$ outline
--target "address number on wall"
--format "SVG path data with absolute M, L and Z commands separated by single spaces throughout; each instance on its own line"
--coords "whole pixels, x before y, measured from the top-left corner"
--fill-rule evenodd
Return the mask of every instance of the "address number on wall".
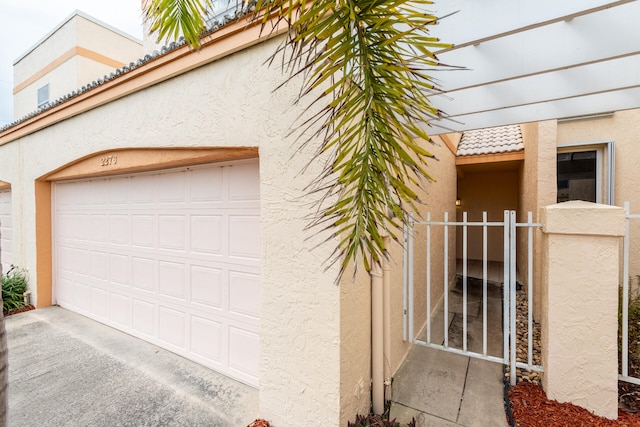
M 111 155 L 110 156 L 102 157 L 100 160 L 100 166 L 106 166 L 115 165 L 117 162 L 117 156 Z

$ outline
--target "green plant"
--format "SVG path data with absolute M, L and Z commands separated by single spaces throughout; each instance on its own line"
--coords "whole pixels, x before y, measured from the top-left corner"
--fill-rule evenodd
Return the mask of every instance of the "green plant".
M 5 274 L 1 276 L 3 307 L 3 312 L 5 313 L 25 307 L 24 298 L 24 294 L 27 288 L 28 276 L 26 269 L 18 267 L 12 266 L 10 270 Z
M 403 427 L 400 423 L 395 420 L 397 419 L 390 420 L 388 413 L 381 415 L 370 414 L 365 416 L 363 415 L 357 415 L 354 422 L 348 422 L 348 427 Z M 411 419 L 413 420 L 407 424 L 406 427 L 416 427 L 415 419 Z

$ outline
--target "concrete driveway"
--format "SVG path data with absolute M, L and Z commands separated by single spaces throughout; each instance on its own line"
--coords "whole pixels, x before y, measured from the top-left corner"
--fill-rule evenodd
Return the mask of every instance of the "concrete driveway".
M 250 424 L 258 416 L 258 391 L 160 348 L 57 306 L 14 315 L 5 319 L 9 346 L 9 401 L 8 426 L 243 426 Z

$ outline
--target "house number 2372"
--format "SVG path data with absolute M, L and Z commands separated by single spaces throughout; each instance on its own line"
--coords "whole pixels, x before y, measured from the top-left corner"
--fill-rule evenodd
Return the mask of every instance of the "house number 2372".
M 109 155 L 111 156 L 102 157 L 100 160 L 100 166 L 106 166 L 115 165 L 117 162 L 117 157 L 113 155 Z

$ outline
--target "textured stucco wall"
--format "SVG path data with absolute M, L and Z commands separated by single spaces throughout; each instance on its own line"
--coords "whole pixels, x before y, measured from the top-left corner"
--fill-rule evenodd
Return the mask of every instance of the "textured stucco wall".
M 262 259 L 260 398 L 261 415 L 279 426 L 307 426 L 310 420 L 319 425 L 338 425 L 340 421 L 340 301 L 340 288 L 334 285 L 336 268 L 325 270 L 323 262 L 332 249 L 330 244 L 312 249 L 323 236 L 307 240 L 311 233 L 304 230 L 311 208 L 304 189 L 321 165 L 315 162 L 305 174 L 300 171 L 314 153 L 313 144 L 294 156 L 295 142 L 286 137 L 299 110 L 291 105 L 299 88 L 295 83 L 273 92 L 273 88 L 284 79 L 277 67 L 269 68 L 263 63 L 281 40 L 273 40 L 256 46 L 59 123 L 0 147 L 0 180 L 11 183 L 14 192 L 15 262 L 29 269 L 32 280 L 37 281 L 36 263 L 35 202 L 34 180 L 71 162 L 99 151 L 130 147 L 149 147 L 250 146 L 259 148 L 261 183 L 261 225 Z
M 340 284 L 340 404 L 341 408 L 340 425 L 345 426 L 350 421 L 354 421 L 354 414 L 368 413 L 370 402 L 371 354 L 371 278 L 361 264 L 354 279 L 352 265 L 345 273 Z
M 625 201 L 629 201 L 631 205 L 631 212 L 636 213 L 640 212 L 640 163 L 640 150 L 638 150 L 638 132 L 640 128 L 640 109 L 615 112 L 612 116 L 597 119 L 566 122 L 558 125 L 558 143 L 587 142 L 613 140 L 615 144 L 615 174 L 614 205 L 623 206 Z M 630 223 L 630 266 L 629 273 L 635 283 L 635 276 L 640 274 L 640 221 L 635 220 Z M 620 279 L 622 279 L 622 270 L 620 270 Z
M 599 205 L 579 201 L 552 205 L 541 210 L 540 217 L 544 225 L 542 299 L 542 361 L 544 368 L 543 385 L 549 398 L 564 402 L 571 402 L 607 418 L 617 418 L 617 300 L 618 292 L 617 273 L 619 241 L 624 233 L 624 214 L 621 208 Z
M 435 144 L 426 144 L 425 147 L 436 156 L 438 160 L 429 160 L 427 169 L 436 181 L 425 184 L 419 194 L 424 203 L 418 206 L 417 221 L 426 219 L 427 212 L 430 212 L 432 221 L 442 221 L 445 211 L 449 211 L 449 218 L 452 222 L 455 218 L 456 182 L 455 156 L 440 138 L 434 137 Z M 392 281 L 391 356 L 388 361 L 393 376 L 404 360 L 410 348 L 409 342 L 403 342 L 402 288 L 403 278 L 402 270 L 403 250 L 400 244 L 394 243 L 391 248 L 392 259 L 391 266 Z M 414 322 L 416 335 L 425 326 L 427 313 L 426 298 L 426 230 L 424 226 L 416 225 L 414 237 L 415 258 L 414 277 L 414 307 L 415 311 Z M 442 227 L 432 227 L 431 276 L 432 280 L 430 313 L 442 298 L 444 286 L 444 263 L 445 255 L 443 250 L 444 234 Z M 455 228 L 449 228 L 449 246 L 450 250 L 448 254 L 449 276 L 447 281 L 450 285 L 455 276 Z
M 142 44 L 87 19 L 80 15 L 76 15 L 14 65 L 14 86 L 19 85 L 62 57 L 71 49 L 78 47 L 92 51 L 123 64 L 127 64 L 143 56 Z M 115 67 L 95 59 L 81 56 L 75 56 L 62 63 L 46 74 L 22 89 L 14 95 L 14 118 L 20 118 L 37 109 L 37 90 L 49 82 L 50 87 L 49 100 L 54 100 L 75 90 L 87 83 L 97 79 L 113 71 Z
M 482 212 L 487 212 L 489 221 L 504 221 L 504 210 L 518 210 L 519 173 L 517 169 L 512 170 L 470 173 L 465 173 L 458 181 L 458 195 L 461 199 L 463 205 L 458 207 L 456 216 L 458 221 L 463 221 L 463 212 L 467 212 L 467 221 L 482 221 Z M 504 241 L 503 230 L 499 227 L 490 227 L 487 231 L 487 256 L 489 261 L 504 261 Z M 477 260 L 482 260 L 482 227 L 468 227 L 467 254 L 468 259 Z M 463 241 L 462 231 L 458 230 L 456 249 L 457 257 L 461 259 L 463 254 Z
M 60 28 L 52 34 L 35 49 L 15 63 L 13 68 L 14 78 L 14 85 L 18 85 L 38 71 L 45 65 L 50 63 L 60 56 L 69 49 L 77 44 L 78 40 L 77 27 L 78 16 L 70 22 Z
M 36 110 L 37 108 L 37 93 L 38 89 L 49 83 L 49 100 L 52 101 L 78 88 L 78 61 L 79 57 L 76 56 L 66 61 L 62 64 L 24 88 L 15 94 L 13 98 L 14 108 L 14 119 L 18 119 Z
M 519 222 L 526 222 L 528 212 L 532 212 L 534 222 L 539 222 L 538 213 L 540 208 L 556 203 L 557 190 L 556 179 L 557 121 L 553 120 L 520 125 L 525 145 L 525 159 L 520 172 L 519 207 L 517 214 Z M 541 298 L 540 294 L 541 274 L 541 229 L 535 229 L 533 233 L 533 314 L 535 319 L 540 319 L 541 311 Z M 527 262 L 528 246 L 527 235 L 519 230 L 517 252 L 517 261 L 522 281 L 528 286 L 527 272 L 528 266 Z
M 77 25 L 78 39 L 78 45 L 82 47 L 99 53 L 103 55 L 126 64 L 143 56 L 142 42 L 137 40 L 132 36 L 128 37 L 109 28 L 104 27 L 93 22 L 83 17 L 79 17 Z

